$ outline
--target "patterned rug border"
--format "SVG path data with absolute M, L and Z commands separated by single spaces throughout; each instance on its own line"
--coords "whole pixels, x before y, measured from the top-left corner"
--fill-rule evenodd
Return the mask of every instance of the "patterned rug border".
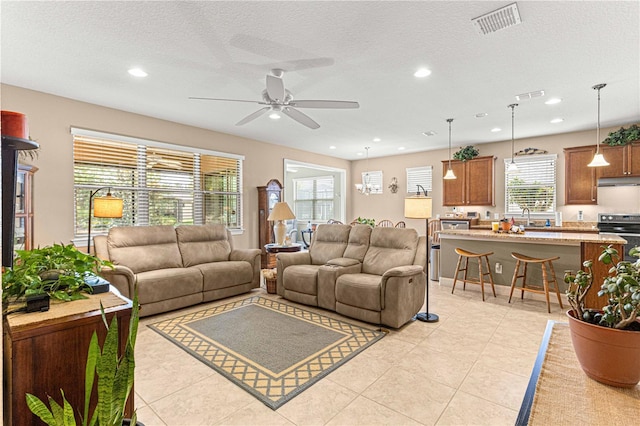
M 198 360 L 202 362 L 251 394 L 273 410 L 275 410 L 350 360 L 386 335 L 384 331 L 374 330 L 339 319 L 317 313 L 280 301 L 257 296 L 247 298 L 162 320 L 147 326 L 152 329 Z M 257 305 L 337 332 L 346 336 L 337 341 L 277 374 L 264 367 L 260 366 L 221 344 L 190 329 L 189 323 L 214 316 L 250 305 Z

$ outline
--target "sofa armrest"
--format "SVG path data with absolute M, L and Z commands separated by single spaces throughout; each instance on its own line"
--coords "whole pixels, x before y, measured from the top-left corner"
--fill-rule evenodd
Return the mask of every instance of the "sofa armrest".
M 286 268 L 293 265 L 311 264 L 311 258 L 309 252 L 288 252 L 286 253 L 278 253 L 276 256 L 277 261 L 276 262 L 278 274 L 277 275 L 277 294 L 284 297 L 283 275 Z
M 249 262 L 253 264 L 256 260 L 256 259 L 261 253 L 261 249 L 233 249 L 230 254 L 229 260 L 234 261 L 245 261 Z
M 420 265 L 404 265 L 406 266 L 395 267 L 386 271 L 383 275 L 381 281 L 381 305 L 382 309 L 386 309 L 386 302 L 387 287 L 388 285 L 400 287 L 413 285 L 417 278 L 421 277 L 425 277 L 424 271 Z M 420 286 L 426 286 L 426 281 L 420 280 Z M 401 291 L 403 290 L 398 288 L 394 291 Z
M 132 299 L 134 295 L 134 289 L 136 282 L 136 277 L 131 269 L 123 265 L 113 265 L 113 267 L 104 267 L 100 270 L 99 275 L 108 281 L 110 284 L 115 286 L 122 295 L 127 298 Z
M 357 265 L 362 263 L 359 260 L 350 258 L 337 258 L 329 260 L 325 265 L 344 267 L 352 266 Z
M 422 266 L 418 265 L 407 265 L 403 266 L 395 267 L 388 270 L 383 274 L 383 278 L 388 277 L 400 277 L 411 276 L 419 274 L 424 271 L 423 270 Z

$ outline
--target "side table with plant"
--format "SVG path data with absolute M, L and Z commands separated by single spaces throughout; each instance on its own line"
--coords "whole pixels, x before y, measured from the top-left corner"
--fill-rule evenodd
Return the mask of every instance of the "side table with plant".
M 588 309 L 583 305 L 587 293 L 593 284 L 592 261 L 584 261 L 584 269 L 575 274 L 569 273 L 565 274 L 565 282 L 569 284 L 567 296 L 572 309 L 567 312 L 574 350 L 584 372 L 593 379 L 612 386 L 625 387 L 634 387 L 640 380 L 640 314 L 640 259 L 634 262 L 624 261 L 615 261 L 620 257 L 617 250 L 609 246 L 604 248 L 598 260 L 611 267 L 598 294 L 607 297 L 608 303 L 602 310 Z M 630 255 L 640 258 L 640 246 L 630 249 Z

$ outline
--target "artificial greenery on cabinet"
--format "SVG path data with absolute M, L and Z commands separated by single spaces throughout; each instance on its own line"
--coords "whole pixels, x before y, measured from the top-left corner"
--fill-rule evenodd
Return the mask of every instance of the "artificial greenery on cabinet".
M 453 158 L 457 160 L 464 161 L 470 160 L 474 158 L 479 155 L 479 150 L 474 147 L 470 145 L 462 148 L 453 154 Z
M 634 124 L 627 128 L 622 127 L 618 130 L 610 132 L 607 138 L 602 142 L 605 144 L 611 146 L 621 146 L 629 144 L 635 141 L 640 140 L 640 126 Z

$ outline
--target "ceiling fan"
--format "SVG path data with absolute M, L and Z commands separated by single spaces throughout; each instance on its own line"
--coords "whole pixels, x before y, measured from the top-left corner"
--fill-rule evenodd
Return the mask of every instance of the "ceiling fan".
M 276 113 L 281 112 L 301 124 L 312 129 L 316 129 L 321 126 L 307 115 L 297 109 L 298 108 L 348 109 L 360 108 L 358 102 L 352 101 L 318 100 L 298 100 L 294 99 L 292 93 L 284 87 L 283 78 L 284 70 L 280 69 L 273 69 L 270 74 L 266 74 L 266 89 L 262 91 L 262 101 L 255 101 L 231 99 L 208 98 L 202 97 L 189 97 L 189 99 L 256 103 L 265 106 L 239 121 L 236 125 L 240 126 L 250 122 L 269 111 Z

